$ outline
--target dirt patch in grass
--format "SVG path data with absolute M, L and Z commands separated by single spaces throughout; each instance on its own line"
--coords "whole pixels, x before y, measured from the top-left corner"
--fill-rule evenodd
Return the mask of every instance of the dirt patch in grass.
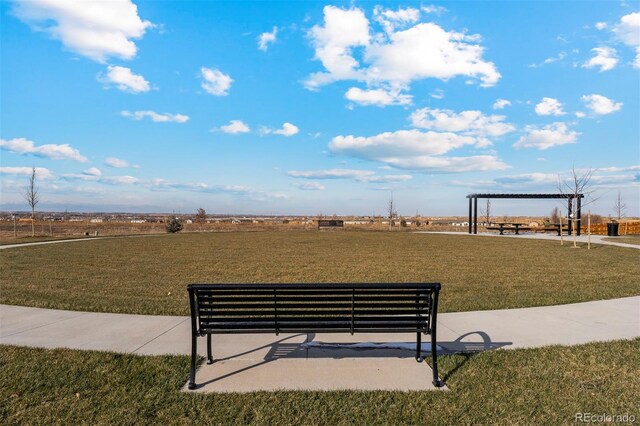
M 193 234 L 111 239 L 18 248 L 3 251 L 0 266 L 0 303 L 62 309 L 147 314 L 188 315 L 187 283 L 220 282 L 441 282 L 443 286 L 440 311 L 444 312 L 495 309 L 550 305 L 613 298 L 640 294 L 640 254 L 637 250 L 608 246 L 596 246 L 591 250 L 570 248 L 554 242 L 507 238 L 485 238 L 451 235 L 368 232 L 245 232 L 237 233 Z
M 188 378 L 189 358 L 182 356 L 146 357 L 98 352 L 33 349 L 0 345 L 0 414 L 3 424 L 148 424 L 209 424 L 340 425 L 491 424 L 574 424 L 576 412 L 618 415 L 627 413 L 639 418 L 640 376 L 636 368 L 640 363 L 640 340 L 636 340 L 596 343 L 571 347 L 551 347 L 522 350 L 502 350 L 471 355 L 441 356 L 440 369 L 450 388 L 450 392 L 395 392 L 383 391 L 297 392 L 289 391 L 236 394 L 189 394 L 179 391 Z

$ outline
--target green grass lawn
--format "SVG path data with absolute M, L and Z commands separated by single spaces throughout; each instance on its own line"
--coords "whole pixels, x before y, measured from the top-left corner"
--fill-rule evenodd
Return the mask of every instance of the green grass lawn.
M 184 356 L 146 357 L 66 350 L 50 350 L 0 346 L 0 418 L 3 424 L 199 424 L 319 425 L 434 424 L 574 424 L 574 415 L 580 412 L 618 414 L 628 413 L 640 418 L 638 399 L 640 392 L 640 339 L 566 347 L 551 347 L 521 350 L 502 350 L 471 355 L 443 356 L 439 365 L 451 391 L 446 392 L 401 392 L 379 391 L 300 392 L 287 391 L 238 394 L 189 394 L 178 391 L 187 380 L 189 359 Z
M 172 235 L 97 240 L 84 242 L 15 248 L 1 252 L 0 273 L 0 303 L 61 309 L 148 314 L 188 315 L 186 284 L 197 282 L 441 282 L 443 286 L 440 311 L 465 311 L 550 305 L 620 297 L 640 294 L 640 251 L 610 246 L 576 249 L 553 242 L 525 239 L 383 232 L 244 232 Z

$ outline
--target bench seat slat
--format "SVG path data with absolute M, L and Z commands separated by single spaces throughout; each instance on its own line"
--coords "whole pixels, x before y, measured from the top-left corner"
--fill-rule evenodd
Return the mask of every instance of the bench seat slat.
M 200 318 L 206 318 L 213 315 L 221 317 L 226 316 L 234 317 L 267 315 L 273 312 L 273 308 L 268 312 L 264 311 L 262 312 L 254 310 L 245 310 L 243 311 L 203 309 L 199 311 Z M 304 310 L 284 310 L 278 309 L 278 315 L 286 316 L 289 315 L 351 315 L 351 310 L 310 310 L 305 308 Z M 375 315 L 385 315 L 391 313 L 401 315 L 409 315 L 416 314 L 416 309 L 394 309 L 393 311 L 381 309 L 369 309 L 363 310 L 357 309 L 354 314 L 357 316 L 366 314 Z M 430 311 L 426 309 L 419 311 L 423 315 L 427 315 Z
M 278 288 L 276 291 L 278 296 L 283 295 L 350 295 L 353 293 L 363 295 L 375 295 L 380 294 L 381 289 L 321 289 L 312 288 L 301 290 L 285 290 Z M 273 295 L 274 289 L 249 289 L 247 290 L 198 290 L 198 294 L 201 299 L 212 297 L 224 296 L 253 295 Z M 404 289 L 393 289 L 384 291 L 384 294 L 395 295 L 414 295 L 418 293 L 425 295 L 434 292 L 429 289 L 409 288 Z
M 262 290 L 275 288 L 279 291 L 296 289 L 301 290 L 324 290 L 331 291 L 361 289 L 367 290 L 378 289 L 385 291 L 389 291 L 401 289 L 414 289 L 429 290 L 440 289 L 440 283 L 394 283 L 390 284 L 386 283 L 297 283 L 293 284 L 285 283 L 243 284 L 238 284 L 223 283 L 219 284 L 189 284 L 187 288 L 201 292 L 213 292 L 221 290 L 245 291 L 248 290 Z
M 203 319 L 201 324 L 205 325 L 235 323 L 274 323 L 283 324 L 289 322 L 338 322 L 342 321 L 351 322 L 351 317 L 339 316 L 335 317 L 283 317 L 257 318 L 253 317 L 235 318 L 225 318 L 215 317 Z M 426 321 L 426 318 L 419 317 L 415 316 L 376 316 L 356 317 L 353 323 L 376 322 L 405 322 Z
M 317 302 L 346 301 L 350 302 L 352 298 L 356 301 L 414 301 L 418 300 L 422 302 L 428 301 L 431 296 L 427 295 L 386 296 L 381 295 L 373 296 L 366 296 L 357 294 L 340 296 L 330 295 L 324 296 L 314 295 L 314 300 L 308 300 L 309 295 L 289 296 L 282 296 L 278 294 L 276 297 L 270 296 L 257 297 L 252 295 L 251 296 L 223 297 L 203 298 L 199 299 L 201 304 L 213 303 L 236 302 L 272 302 L 275 300 L 279 303 L 292 301 L 296 302 L 303 301 L 307 301 L 310 303 Z
M 331 303 L 295 303 L 291 302 L 279 303 L 276 305 L 278 310 L 282 309 L 283 310 L 293 308 L 306 308 L 310 309 L 317 308 L 333 308 L 342 309 L 346 308 L 351 309 L 351 301 L 342 303 L 337 302 Z M 231 303 L 217 304 L 213 305 L 211 304 L 203 306 L 205 308 L 232 309 L 262 309 L 266 310 L 274 308 L 274 303 L 272 302 L 269 304 L 254 303 L 256 304 L 242 303 L 233 304 Z M 376 303 L 369 302 L 367 303 L 356 303 L 356 309 L 361 308 L 396 308 L 415 309 L 417 305 L 415 302 L 399 303 L 386 303 L 382 302 Z M 420 308 L 425 308 L 426 306 L 421 303 Z
M 341 328 L 350 329 L 352 324 L 348 321 L 338 322 L 301 322 L 290 322 L 282 324 L 278 324 L 277 329 L 281 331 L 288 328 Z M 228 324 L 203 325 L 201 331 L 216 330 L 257 329 L 265 329 L 276 330 L 275 324 L 259 323 L 232 323 Z M 424 322 L 415 322 L 411 323 L 407 322 L 390 323 L 372 322 L 359 323 L 353 328 L 374 328 L 379 329 L 396 328 L 413 329 L 426 327 Z

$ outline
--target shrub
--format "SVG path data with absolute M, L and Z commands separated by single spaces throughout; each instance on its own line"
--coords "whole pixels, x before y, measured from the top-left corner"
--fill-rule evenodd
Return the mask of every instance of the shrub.
M 182 220 L 181 219 L 177 217 L 172 217 L 168 222 L 166 226 L 166 229 L 168 233 L 175 233 L 180 232 L 183 228 Z

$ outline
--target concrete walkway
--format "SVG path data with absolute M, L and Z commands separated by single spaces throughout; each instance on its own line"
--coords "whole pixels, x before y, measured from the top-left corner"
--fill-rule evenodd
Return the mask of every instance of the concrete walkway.
M 498 233 L 491 233 L 487 232 L 471 235 L 466 232 L 442 231 L 416 231 L 413 233 L 428 234 L 438 234 L 476 237 L 481 236 L 517 238 L 534 239 L 554 241 L 560 242 L 560 237 L 555 235 L 538 233 L 514 235 L 510 234 L 499 235 Z M 0 245 L 0 250 L 41 245 L 65 243 L 85 241 L 92 241 L 104 239 L 123 238 L 130 238 L 160 236 L 167 234 L 141 234 L 139 235 L 117 236 L 91 237 L 70 239 L 46 241 Z M 613 238 L 600 235 L 592 235 L 591 240 L 592 244 L 610 245 L 627 248 L 640 249 L 640 245 L 637 245 L 605 240 L 605 238 Z M 576 238 L 578 242 L 586 244 L 588 239 L 587 235 L 582 235 Z M 572 236 L 564 236 L 565 244 L 572 243 Z
M 318 334 L 276 335 L 263 334 L 259 335 L 217 335 L 213 337 L 215 364 L 203 365 L 198 372 L 198 383 L 205 383 L 197 390 L 203 392 L 236 392 L 281 389 L 388 389 L 419 390 L 432 389 L 430 382 L 431 371 L 426 363 L 415 363 L 412 350 L 378 348 L 354 349 L 340 344 L 359 342 L 391 343 L 392 347 L 415 341 L 414 334 Z M 640 296 L 565 305 L 517 309 L 438 314 L 438 343 L 443 353 L 536 347 L 556 344 L 569 345 L 640 337 Z M 113 351 L 143 355 L 190 354 L 190 322 L 188 317 L 134 315 L 53 310 L 0 304 L 0 344 L 50 348 L 64 348 Z M 199 353 L 205 355 L 205 339 L 199 339 Z
M 142 234 L 138 235 L 127 235 L 105 236 L 101 237 L 97 236 L 91 236 L 68 239 L 53 240 L 24 243 L 8 244 L 0 245 L 0 250 L 17 248 L 42 245 L 55 244 L 76 242 L 89 241 L 101 240 L 105 239 L 126 238 L 133 238 L 159 236 L 168 235 L 166 234 Z
M 473 237 L 492 237 L 509 238 L 532 239 L 552 241 L 556 241 L 560 245 L 560 237 L 552 234 L 536 233 L 525 233 L 517 235 L 511 233 L 502 235 L 498 233 L 488 232 L 480 232 L 477 234 L 469 234 L 466 232 L 444 231 L 416 231 L 413 233 L 428 234 L 432 234 L 455 235 Z M 606 238 L 617 238 L 600 235 L 591 235 L 591 244 L 616 246 L 625 248 L 640 249 L 640 245 L 631 244 L 613 241 L 607 241 Z M 576 236 L 576 242 L 585 244 L 589 241 L 587 235 Z M 573 236 L 563 236 L 565 245 L 573 243 Z

